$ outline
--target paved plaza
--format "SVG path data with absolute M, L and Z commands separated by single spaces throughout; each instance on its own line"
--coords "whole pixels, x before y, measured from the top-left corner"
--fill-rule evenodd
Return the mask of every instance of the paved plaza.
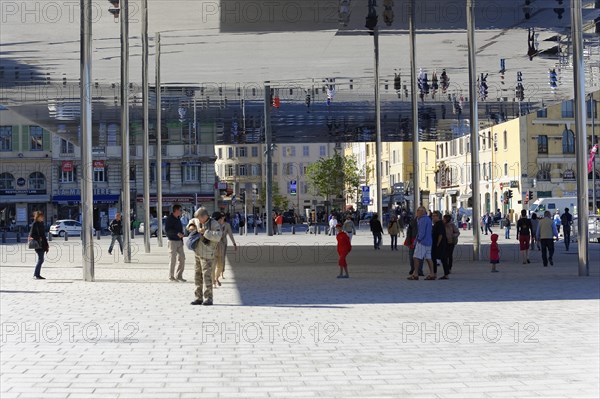
M 107 255 L 108 237 L 97 240 L 95 283 L 82 281 L 81 246 L 79 239 L 53 240 L 42 273 L 46 281 L 32 280 L 35 253 L 14 242 L 0 245 L 1 357 L 0 398 L 286 398 L 297 397 L 350 398 L 596 398 L 600 396 L 600 244 L 590 243 L 590 277 L 577 277 L 576 243 L 566 253 L 562 241 L 557 243 L 554 266 L 543 268 L 539 251 L 532 252 L 530 265 L 519 262 L 516 239 L 500 239 L 501 253 L 500 273 L 491 273 L 487 260 L 472 261 L 472 236 L 462 229 L 450 281 L 408 281 L 407 248 L 390 251 L 388 235 L 380 252 L 373 250 L 370 233 L 361 230 L 353 239 L 353 250 L 348 258 L 350 279 L 336 279 L 338 271 L 334 236 L 303 234 L 235 236 L 240 248 L 235 253 L 230 245 L 224 283 L 214 291 L 215 307 L 193 306 L 193 254 L 186 250 L 185 283 L 168 282 L 167 247 L 159 248 L 153 237 L 151 254 L 144 254 L 142 237 L 136 237 L 132 264 L 124 264 L 117 251 Z

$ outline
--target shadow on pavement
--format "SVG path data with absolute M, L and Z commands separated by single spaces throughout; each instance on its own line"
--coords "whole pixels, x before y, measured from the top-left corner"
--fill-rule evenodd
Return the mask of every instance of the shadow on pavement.
M 598 267 L 598 249 L 593 247 L 595 252 L 590 255 L 590 277 L 577 277 L 577 260 L 560 248 L 555 253 L 553 266 L 543 268 L 538 250 L 529 255 L 532 263 L 527 265 L 521 264 L 517 245 L 502 245 L 502 259 L 499 267 L 500 273 L 490 273 L 490 265 L 486 260 L 472 261 L 472 245 L 458 246 L 455 252 L 453 271 L 449 280 L 425 281 L 422 276 L 419 281 L 406 280 L 409 269 L 407 248 L 398 246 L 398 251 L 391 251 L 387 245 L 376 251 L 369 246 L 355 246 L 348 258 L 350 279 L 337 279 L 338 269 L 336 247 L 331 245 L 302 246 L 295 244 L 265 246 L 251 245 L 242 247 L 227 254 L 242 304 L 256 306 L 296 306 L 389 303 L 481 302 L 514 301 L 576 300 L 600 299 L 600 289 Z M 443 275 L 442 267 L 438 268 L 438 277 Z M 484 245 L 483 254 L 490 250 Z

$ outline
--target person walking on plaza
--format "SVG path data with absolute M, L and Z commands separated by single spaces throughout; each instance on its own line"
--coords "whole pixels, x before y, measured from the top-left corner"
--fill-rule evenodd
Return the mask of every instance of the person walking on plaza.
M 432 220 L 427 214 L 427 210 L 422 205 L 416 209 L 417 223 L 417 232 L 413 262 L 415 266 L 419 264 L 419 262 L 424 260 L 427 262 L 429 269 L 429 275 L 424 279 L 429 280 L 435 280 L 436 278 L 434 274 L 431 251 L 433 239 L 432 234 Z M 418 280 L 417 268 L 415 267 L 412 275 L 407 279 L 412 280 Z
M 415 271 L 415 260 L 414 255 L 416 243 L 416 239 L 418 230 L 417 219 L 415 218 L 411 218 L 408 224 L 406 232 L 406 239 L 405 237 L 404 245 L 408 247 L 409 251 L 408 255 L 410 268 L 409 275 L 410 277 Z M 418 276 L 424 276 L 423 269 L 423 262 L 419 260 L 418 265 Z
M 380 248 L 380 247 L 382 239 L 383 229 L 377 213 L 374 213 L 369 223 L 370 225 L 370 229 L 373 235 L 374 242 L 374 246 L 375 250 L 381 249 Z
M 533 233 L 531 220 L 527 218 L 527 210 L 523 209 L 521 212 L 521 216 L 517 223 L 517 229 L 516 234 L 519 241 L 519 247 L 522 260 L 522 264 L 530 263 L 528 256 L 530 238 Z
M 213 305 L 213 287 L 212 280 L 213 268 L 215 261 L 215 253 L 218 245 L 222 237 L 221 227 L 218 222 L 209 217 L 208 211 L 204 207 L 200 207 L 196 211 L 192 220 L 188 223 L 187 228 L 190 233 L 196 232 L 201 235 L 194 250 L 195 256 L 195 300 L 190 303 L 193 305 Z
M 281 213 L 278 213 L 275 218 L 274 221 L 277 228 L 277 233 L 278 235 L 282 235 L 283 216 L 282 215 Z
M 561 218 L 561 216 L 559 210 L 556 210 L 555 214 L 553 218 L 553 221 L 556 227 L 559 234 L 560 234 Z
M 511 222 L 507 213 L 505 217 L 502 221 L 503 225 L 503 226 L 505 230 L 505 239 L 510 239 Z
M 496 265 L 499 263 L 500 259 L 500 252 L 498 242 L 497 243 L 499 236 L 496 234 L 492 234 L 491 237 L 490 253 L 489 255 L 491 266 L 492 264 L 491 272 L 498 272 Z
M 558 231 L 549 211 L 544 211 L 544 217 L 539 222 L 538 227 L 536 232 L 536 236 L 541 245 L 542 259 L 544 268 L 548 266 L 548 262 L 553 266 L 554 243 L 554 239 L 558 237 Z
M 212 218 L 218 222 L 221 227 L 222 237 L 217 247 L 215 255 L 215 271 L 213 281 L 213 286 L 220 286 L 222 285 L 219 278 L 223 278 L 225 267 L 225 260 L 228 242 L 227 237 L 233 242 L 234 250 L 237 250 L 237 245 L 234 238 L 233 231 L 230 224 L 225 221 L 225 215 L 221 212 L 214 212 Z
M 337 244 L 337 250 L 339 257 L 338 263 L 340 270 L 340 272 L 337 278 L 349 278 L 347 261 L 346 260 L 347 255 L 349 254 L 352 248 L 349 236 L 344 232 L 342 223 L 336 225 L 337 232 L 336 236 Z
M 399 227 L 398 223 L 397 216 L 393 215 L 387 227 L 388 233 L 390 235 L 391 241 L 391 249 L 392 251 L 396 250 L 397 251 L 398 249 L 397 244 L 399 231 Z
M 532 233 L 536 233 L 539 222 L 539 217 L 538 219 L 536 212 L 532 213 L 530 221 L 531 221 L 532 229 L 531 228 Z M 530 249 L 532 250 L 536 250 L 534 249 L 540 250 L 540 244 L 536 237 L 536 234 L 531 234 L 531 244 Z
M 330 219 L 329 220 L 329 234 L 330 236 L 334 235 L 335 236 L 337 231 L 336 227 L 338 223 L 337 219 L 335 215 L 331 215 Z
M 491 227 L 493 223 L 493 216 L 491 212 L 486 215 L 485 224 L 485 236 L 489 230 L 490 234 L 493 234 Z
M 573 218 L 569 211 L 569 208 L 565 208 L 565 212 L 561 216 L 561 223 L 563 227 L 563 234 L 564 242 L 566 250 L 567 251 L 569 250 L 571 233 L 571 227 L 573 222 Z
M 45 217 L 43 211 L 35 211 L 33 214 L 33 223 L 28 238 L 28 242 L 34 240 L 38 242 L 38 247 L 35 251 L 38 258 L 35 268 L 33 278 L 39 280 L 44 280 L 45 278 L 41 276 L 41 268 L 44 261 L 44 256 L 49 252 L 49 244 L 46 238 L 44 221 Z
M 447 243 L 448 243 L 446 251 L 447 256 L 448 272 L 450 275 L 453 264 L 453 253 L 456 246 L 458 242 L 458 238 L 460 235 L 460 231 L 456 225 L 452 221 L 451 215 L 444 215 L 443 220 L 446 231 Z
M 439 279 L 448 279 L 449 271 L 447 260 L 447 239 L 445 226 L 442 220 L 442 216 L 440 211 L 434 211 L 432 214 L 433 227 L 432 228 L 432 252 L 431 250 L 434 274 L 433 275 L 435 280 L 437 273 L 438 260 L 442 264 L 444 272 L 444 276 Z
M 345 222 L 343 223 L 342 230 L 346 232 L 346 233 L 349 237 L 351 243 L 353 237 L 356 233 L 355 225 L 354 225 L 351 214 L 350 216 L 349 214 L 346 218 Z
M 109 230 L 111 233 L 111 242 L 108 249 L 108 254 L 112 254 L 113 247 L 116 240 L 118 242 L 121 254 L 123 254 L 122 228 L 121 212 L 117 212 L 115 215 L 115 219 L 112 220 L 109 225 Z
M 172 213 L 167 218 L 165 222 L 165 230 L 168 241 L 168 246 L 170 257 L 170 265 L 169 280 L 184 282 L 183 275 L 185 264 L 185 256 L 183 244 L 184 231 L 180 219 L 182 212 L 182 206 L 176 203 L 172 208 Z M 175 267 L 178 260 L 178 267 L 175 272 Z

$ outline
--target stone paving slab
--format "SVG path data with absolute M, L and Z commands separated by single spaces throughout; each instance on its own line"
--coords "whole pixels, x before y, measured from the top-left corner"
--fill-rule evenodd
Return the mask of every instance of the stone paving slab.
M 107 239 L 99 240 L 94 283 L 83 282 L 79 240 L 55 241 L 42 273 L 47 281 L 30 280 L 36 256 L 23 245 L 0 245 L 0 398 L 286 398 L 290 397 L 465 398 L 492 398 L 559 397 L 595 398 L 600 396 L 600 283 L 600 245 L 590 244 L 590 277 L 577 277 L 576 243 L 567 254 L 559 241 L 553 267 L 543 268 L 537 251 L 532 252 L 530 265 L 519 264 L 516 240 L 501 239 L 502 257 L 501 272 L 492 274 L 486 260 L 473 261 L 470 232 L 463 233 L 450 281 L 407 281 L 407 250 L 389 251 L 385 235 L 383 250 L 373 250 L 370 235 L 359 233 L 353 240 L 353 250 L 349 257 L 351 279 L 338 280 L 335 238 L 323 235 L 237 236 L 239 251 L 230 250 L 223 285 L 215 290 L 215 307 L 190 307 L 193 296 L 193 257 L 187 252 L 185 283 L 168 282 L 167 249 L 157 247 L 153 238 L 152 254 L 135 251 L 134 263 L 126 264 L 117 256 L 106 256 Z

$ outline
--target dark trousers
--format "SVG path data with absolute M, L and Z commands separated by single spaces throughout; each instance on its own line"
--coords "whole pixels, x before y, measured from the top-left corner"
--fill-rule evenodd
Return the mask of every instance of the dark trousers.
M 113 247 L 116 240 L 118 242 L 121 254 L 123 254 L 123 246 L 122 235 L 118 235 L 114 234 L 111 237 L 111 242 L 108 251 L 109 253 L 112 252 Z
M 568 252 L 570 244 L 571 231 L 570 226 L 564 226 L 563 228 L 563 232 L 565 247 Z
M 487 235 L 488 230 L 491 233 L 489 234 L 493 234 L 493 232 L 491 228 L 491 224 L 486 224 L 485 227 L 485 234 Z
M 375 249 L 379 249 L 381 244 L 382 238 L 382 237 L 381 233 L 375 233 L 373 234 L 374 242 L 374 247 Z
M 391 249 L 397 249 L 398 236 L 397 234 L 395 235 L 390 235 L 391 239 Z
M 437 272 L 437 260 L 439 259 L 441 262 L 443 267 L 444 273 L 444 275 L 448 275 L 450 271 L 447 260 L 447 254 L 443 253 L 445 252 L 441 250 L 437 251 L 432 252 L 432 258 L 434 273 L 435 275 Z
M 447 247 L 447 260 L 448 270 L 450 270 L 452 269 L 453 261 L 453 253 L 456 245 L 454 244 L 448 244 Z
M 44 261 L 45 250 L 43 249 L 37 249 L 35 250 L 38 256 L 38 259 L 37 263 L 35 267 L 34 275 L 35 277 L 39 277 L 41 272 L 41 268 Z
M 540 240 L 541 244 L 541 248 L 543 265 L 547 267 L 548 261 L 553 261 L 554 247 L 554 242 L 553 238 L 549 239 L 542 239 Z

